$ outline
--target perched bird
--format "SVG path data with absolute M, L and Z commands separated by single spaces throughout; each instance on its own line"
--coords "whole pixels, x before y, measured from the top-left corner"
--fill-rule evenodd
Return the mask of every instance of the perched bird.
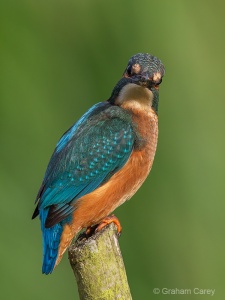
M 110 222 L 116 222 L 119 232 L 121 228 L 118 219 L 109 216 L 118 206 L 132 197 L 142 184 L 149 173 L 153 163 L 157 144 L 158 132 L 158 116 L 159 86 L 165 71 L 162 62 L 157 58 L 149 54 L 138 53 L 130 59 L 122 77 L 116 85 L 107 101 L 98 103 L 89 109 L 60 139 L 50 160 L 41 186 L 36 199 L 37 206 L 33 214 L 32 219 L 39 214 L 43 238 L 43 261 L 42 272 L 48 274 L 52 272 L 54 268 L 60 261 L 64 253 L 77 233 L 87 227 L 87 232 L 93 226 L 100 223 L 97 231 Z

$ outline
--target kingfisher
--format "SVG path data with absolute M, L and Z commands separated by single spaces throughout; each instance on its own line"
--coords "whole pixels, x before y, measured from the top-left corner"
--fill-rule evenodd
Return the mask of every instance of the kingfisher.
M 43 247 L 43 257 L 42 274 L 50 274 L 59 263 L 64 253 L 69 246 L 72 240 L 81 230 L 86 229 L 87 234 L 93 228 L 98 231 L 111 222 L 115 222 L 120 233 L 121 227 L 119 221 L 114 215 L 110 215 L 115 209 L 127 200 L 131 198 L 143 183 L 151 170 L 156 150 L 158 137 L 158 116 L 159 86 L 165 71 L 163 64 L 157 57 L 147 53 L 138 53 L 130 58 L 127 66 L 121 78 L 113 89 L 108 100 L 95 104 L 60 138 L 52 155 L 35 201 L 37 205 L 33 214 L 32 219 L 39 215 L 41 224 Z

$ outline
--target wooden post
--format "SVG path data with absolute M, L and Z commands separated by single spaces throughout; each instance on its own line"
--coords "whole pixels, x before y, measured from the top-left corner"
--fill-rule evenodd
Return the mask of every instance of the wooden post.
M 132 300 L 132 298 L 127 279 L 125 268 L 118 241 L 117 229 L 114 223 L 112 223 L 88 238 L 84 234 L 80 235 L 76 241 L 69 247 L 69 260 L 77 282 L 80 300 L 113 300 L 117 299 L 126 300 Z

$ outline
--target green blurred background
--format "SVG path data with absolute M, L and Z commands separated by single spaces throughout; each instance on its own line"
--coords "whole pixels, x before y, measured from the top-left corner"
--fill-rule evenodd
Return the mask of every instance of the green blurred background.
M 0 6 L 0 68 L 1 76 L 0 81 L 1 167 L 0 171 L 1 185 L 1 245 L 0 249 L 1 265 L 0 299 L 78 299 L 76 284 L 66 254 L 62 262 L 51 276 L 41 275 L 42 250 L 39 220 L 31 221 L 36 196 L 50 156 L 59 137 L 92 105 L 109 97 L 112 89 L 124 70 L 130 56 L 138 52 L 149 52 L 159 57 L 165 65 L 166 73 L 160 92 L 159 122 L 160 132 L 157 153 L 151 174 L 143 186 L 131 200 L 115 212 L 124 227 L 120 242 L 132 294 L 134 299 L 205 299 L 212 296 L 189 295 L 185 296 L 153 295 L 152 288 L 191 288 L 216 289 L 213 299 L 225 299 L 225 223 L 224 219 L 225 211 L 224 173 L 225 165 L 225 105 L 223 88 L 225 76 L 225 1 L 189 1 L 175 0 L 171 1 L 129 0 L 124 1 L 26 0 L 2 0 Z

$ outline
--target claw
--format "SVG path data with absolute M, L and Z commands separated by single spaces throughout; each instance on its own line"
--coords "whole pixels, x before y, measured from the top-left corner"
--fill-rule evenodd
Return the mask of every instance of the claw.
M 90 226 L 86 228 L 85 234 L 88 236 L 91 234 L 92 228 L 91 226 Z
M 118 218 L 114 215 L 109 216 L 105 217 L 102 221 L 97 227 L 95 230 L 95 232 L 97 232 L 103 229 L 103 228 L 111 223 L 114 223 L 117 227 L 118 236 L 120 236 L 121 235 L 122 227 L 120 223 Z

